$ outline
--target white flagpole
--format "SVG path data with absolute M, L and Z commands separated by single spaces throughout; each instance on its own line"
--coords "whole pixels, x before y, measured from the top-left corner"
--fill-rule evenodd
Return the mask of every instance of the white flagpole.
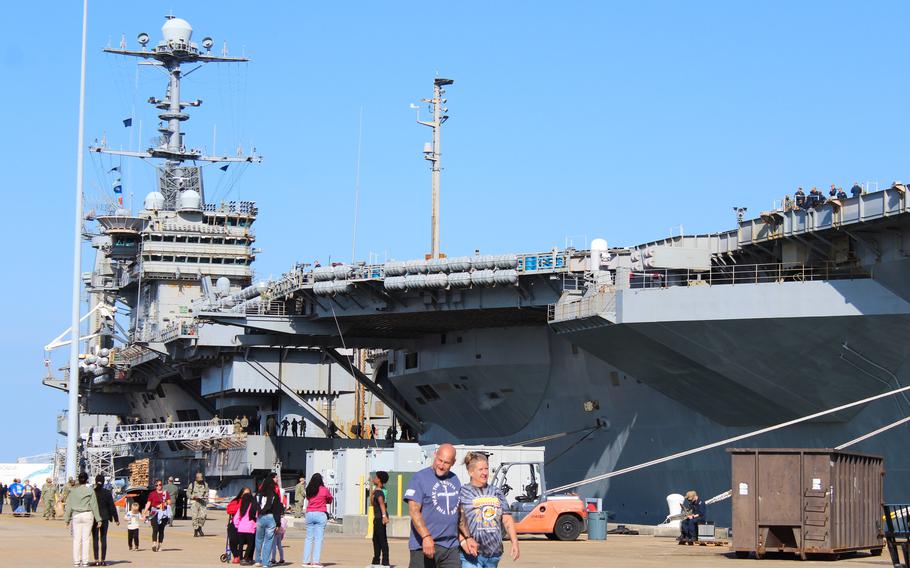
M 83 0 L 82 44 L 77 156 L 74 243 L 72 294 L 72 314 L 69 375 L 67 384 L 68 392 L 68 405 L 66 475 L 74 478 L 78 470 L 77 443 L 79 436 L 79 350 L 81 271 L 81 250 L 83 206 L 84 150 L 84 129 L 87 31 L 88 0 Z

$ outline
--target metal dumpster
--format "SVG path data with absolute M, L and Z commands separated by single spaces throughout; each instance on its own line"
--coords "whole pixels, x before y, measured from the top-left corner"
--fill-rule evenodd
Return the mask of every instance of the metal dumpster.
M 733 534 L 732 547 L 737 557 L 746 557 L 753 552 L 760 559 L 768 552 L 793 552 L 803 559 L 809 554 L 823 554 L 833 558 L 844 552 L 865 550 L 877 556 L 883 551 L 882 513 L 884 468 L 882 457 L 823 449 L 728 449 L 732 459 L 732 490 Z

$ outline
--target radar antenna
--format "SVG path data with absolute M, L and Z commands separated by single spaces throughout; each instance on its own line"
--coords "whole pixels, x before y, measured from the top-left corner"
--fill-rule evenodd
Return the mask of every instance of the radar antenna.
M 442 97 L 445 93 L 444 87 L 455 83 L 451 79 L 436 77 L 434 81 L 434 93 L 432 99 L 422 99 L 421 102 L 432 104 L 433 120 L 429 122 L 420 120 L 418 115 L 417 122 L 431 128 L 433 132 L 433 142 L 425 144 L 423 152 L 425 159 L 431 162 L 432 180 L 431 239 L 431 249 L 430 258 L 436 259 L 440 258 L 439 245 L 439 206 L 441 159 L 440 145 L 441 127 L 448 119 L 448 109 L 443 106 L 448 100 Z
M 165 160 L 164 164 L 158 167 L 158 180 L 159 192 L 165 197 L 165 209 L 177 208 L 177 195 L 183 191 L 192 190 L 197 191 L 204 205 L 204 195 L 200 168 L 196 166 L 184 166 L 183 162 L 261 162 L 261 156 L 256 155 L 255 148 L 252 155 L 204 155 L 202 149 L 188 148 L 184 143 L 184 135 L 181 131 L 181 123 L 191 118 L 186 111 L 187 107 L 200 107 L 202 100 L 180 101 L 181 79 L 198 68 L 183 73 L 181 65 L 192 63 L 205 63 L 247 62 L 249 58 L 212 54 L 213 38 L 207 37 L 202 40 L 202 51 L 196 43 L 191 42 L 192 28 L 188 22 L 174 16 L 167 16 L 162 29 L 163 39 L 151 49 L 145 49 L 150 37 L 145 31 L 136 36 L 142 50 L 127 50 L 122 42 L 120 49 L 104 48 L 104 52 L 151 60 L 147 64 L 160 67 L 168 73 L 169 81 L 164 99 L 150 97 L 147 101 L 161 111 L 158 116 L 160 120 L 158 144 L 143 151 L 129 151 L 108 149 L 105 142 L 90 147 L 90 151 L 107 154 L 139 158 L 156 158 Z

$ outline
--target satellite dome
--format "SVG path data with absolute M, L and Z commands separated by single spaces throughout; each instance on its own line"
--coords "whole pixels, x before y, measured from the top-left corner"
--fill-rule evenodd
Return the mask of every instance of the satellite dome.
M 230 292 L 230 280 L 226 277 L 222 276 L 217 279 L 215 287 L 217 291 L 225 295 Z
M 180 43 L 189 44 L 192 34 L 192 27 L 185 19 L 171 17 L 166 20 L 162 27 L 162 35 L 165 42 L 170 43 Z
M 201 209 L 201 197 L 199 193 L 194 190 L 187 190 L 180 193 L 178 197 L 178 210 L 184 211 L 189 210 L 197 211 Z
M 164 208 L 165 204 L 165 200 L 164 196 L 159 192 L 155 191 L 148 194 L 147 195 L 144 200 L 144 208 L 147 210 L 160 210 Z

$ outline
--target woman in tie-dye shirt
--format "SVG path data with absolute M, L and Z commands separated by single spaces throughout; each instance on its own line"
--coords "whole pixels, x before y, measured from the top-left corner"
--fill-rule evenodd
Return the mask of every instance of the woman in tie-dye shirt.
M 519 559 L 519 545 L 511 513 L 502 491 L 488 483 L 489 475 L 489 467 L 487 455 L 479 452 L 469 452 L 464 459 L 470 478 L 470 483 L 462 485 L 459 500 L 459 521 L 462 533 L 471 535 L 462 544 L 462 568 L 495 568 L 499 563 L 503 550 L 502 540 L 503 526 L 508 533 L 511 543 L 510 555 L 514 562 Z

